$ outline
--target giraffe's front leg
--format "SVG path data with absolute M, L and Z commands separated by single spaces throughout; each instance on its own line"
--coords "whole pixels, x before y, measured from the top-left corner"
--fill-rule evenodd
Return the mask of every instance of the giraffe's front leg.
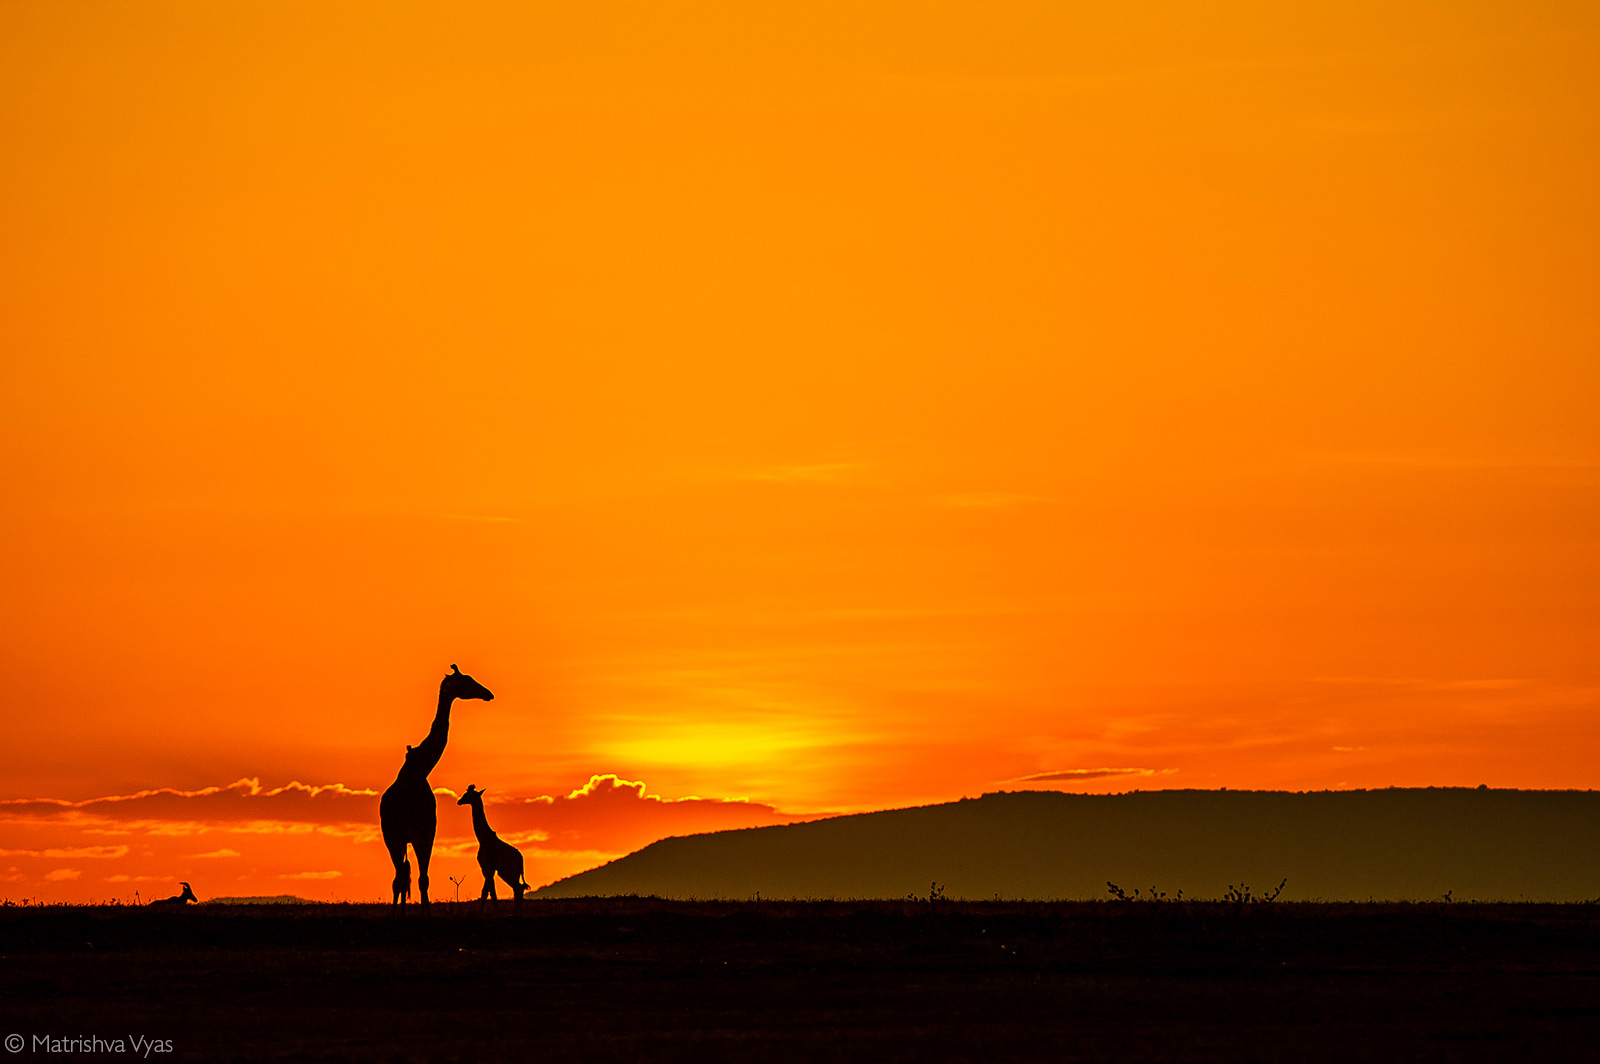
M 405 855 L 405 844 L 401 843 L 397 848 L 391 845 L 387 847 L 395 870 L 395 875 L 392 881 L 393 904 L 401 906 L 410 895 L 411 866 Z
M 480 894 L 480 903 L 487 903 L 493 895 L 493 869 L 480 859 L 480 871 L 484 877 L 484 885 Z

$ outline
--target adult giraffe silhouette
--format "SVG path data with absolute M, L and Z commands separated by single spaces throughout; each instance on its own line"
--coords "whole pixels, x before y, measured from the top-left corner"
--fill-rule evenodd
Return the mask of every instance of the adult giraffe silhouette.
M 436 715 L 427 737 L 415 747 L 408 746 L 405 761 L 394 782 L 384 793 L 380 802 L 380 821 L 383 838 L 394 866 L 393 903 L 400 906 L 410 896 L 411 867 L 405 856 L 408 843 L 416 855 L 418 866 L 418 884 L 421 905 L 428 906 L 429 865 L 437 824 L 436 800 L 427 776 L 440 760 L 447 742 L 452 702 L 457 699 L 493 700 L 494 694 L 452 663 L 452 671 L 441 682 Z

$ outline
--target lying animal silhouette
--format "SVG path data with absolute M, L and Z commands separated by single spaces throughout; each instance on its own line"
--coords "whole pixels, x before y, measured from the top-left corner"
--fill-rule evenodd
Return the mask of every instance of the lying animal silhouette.
M 180 881 L 183 891 L 178 895 L 169 898 L 153 900 L 148 903 L 147 907 L 166 909 L 181 909 L 192 903 L 197 903 L 198 899 L 193 892 L 189 883 Z

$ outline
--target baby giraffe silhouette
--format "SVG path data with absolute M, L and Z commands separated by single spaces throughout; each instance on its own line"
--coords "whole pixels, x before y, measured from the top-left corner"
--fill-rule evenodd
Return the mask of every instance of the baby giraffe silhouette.
M 181 909 L 192 903 L 197 903 L 198 900 L 189 883 L 180 881 L 183 891 L 178 895 L 168 898 L 152 900 L 147 906 L 163 909 Z
M 470 784 L 457 805 L 471 805 L 474 829 L 479 845 L 477 860 L 485 881 L 480 901 L 497 900 L 494 879 L 497 873 L 513 890 L 516 904 L 519 909 L 524 891 L 530 889 L 524 880 L 524 858 L 515 847 L 501 839 L 488 825 L 483 806 L 483 792 Z
M 452 672 L 441 681 L 437 712 L 428 736 L 416 747 L 408 746 L 405 761 L 395 781 L 384 793 L 380 801 L 380 819 L 383 839 L 394 866 L 393 903 L 398 906 L 410 897 L 411 866 L 405 857 L 408 843 L 417 857 L 420 901 L 424 907 L 429 906 L 429 865 L 437 824 L 437 801 L 428 780 L 428 775 L 440 759 L 447 743 L 451 706 L 455 699 L 494 699 L 492 692 L 452 665 Z

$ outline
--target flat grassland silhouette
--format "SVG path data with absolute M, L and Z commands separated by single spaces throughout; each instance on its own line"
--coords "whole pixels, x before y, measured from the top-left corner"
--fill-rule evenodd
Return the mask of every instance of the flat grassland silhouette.
M 926 886 L 897 902 L 675 902 L 636 898 L 529 901 L 520 909 L 434 901 L 431 917 L 385 905 L 197 905 L 176 912 L 126 907 L 0 907 L 0 987 L 8 1033 L 142 1036 L 171 1040 L 175 1058 L 253 1060 L 591 1061 L 598 1059 L 707 1061 L 1129 1059 L 1348 1061 L 1354 1059 L 1568 1059 L 1600 1030 L 1600 907 L 1592 904 L 1348 904 L 1137 901 L 1026 903 L 948 901 Z

